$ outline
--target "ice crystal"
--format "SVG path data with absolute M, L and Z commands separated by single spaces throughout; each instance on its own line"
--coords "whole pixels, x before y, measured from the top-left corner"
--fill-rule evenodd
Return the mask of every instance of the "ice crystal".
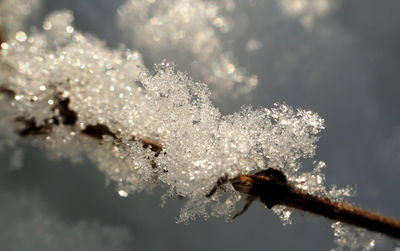
M 334 231 L 335 241 L 336 245 L 337 243 L 337 248 L 331 250 L 334 251 L 341 251 L 346 249 L 355 250 L 361 250 L 368 251 L 374 249 L 375 245 L 376 234 L 366 231 L 368 230 L 352 227 L 351 227 L 340 222 L 336 222 L 331 225 Z

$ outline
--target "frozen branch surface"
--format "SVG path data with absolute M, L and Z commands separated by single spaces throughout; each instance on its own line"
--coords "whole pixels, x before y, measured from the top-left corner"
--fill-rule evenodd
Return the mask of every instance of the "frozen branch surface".
M 12 111 L 10 122 L 20 117 L 26 120 L 31 120 L 38 129 L 24 133 L 44 134 L 42 144 L 54 149 L 54 154 L 74 159 L 82 152 L 86 152 L 100 167 L 110 179 L 118 182 L 119 188 L 127 193 L 142 189 L 158 180 L 170 186 L 172 192 L 190 199 L 181 213 L 181 220 L 186 221 L 198 215 L 208 215 L 206 207 L 217 207 L 210 214 L 230 215 L 239 196 L 233 192 L 230 197 L 211 200 L 204 196 L 221 176 L 227 175 L 230 179 L 241 173 L 247 173 L 265 168 L 266 164 L 282 169 L 289 175 L 294 176 L 300 167 L 300 159 L 311 157 L 315 150 L 316 135 L 323 127 L 323 120 L 312 112 L 299 109 L 294 110 L 286 105 L 277 105 L 272 109 L 261 109 L 243 108 L 241 112 L 223 117 L 210 101 L 210 93 L 205 84 L 194 81 L 181 72 L 175 72 L 172 66 L 165 62 L 157 66 L 154 73 L 149 72 L 143 67 L 139 52 L 127 50 L 109 50 L 98 40 L 75 31 L 71 24 L 72 16 L 69 11 L 54 13 L 45 20 L 43 33 L 17 34 L 16 39 L 8 42 L 2 52 L 2 62 L 7 72 L 3 87 L 13 93 L 11 105 Z M 161 143 L 164 151 L 160 153 L 142 147 L 141 139 L 148 139 Z M 86 132 L 97 125 L 102 125 L 105 131 L 95 134 L 103 140 L 101 144 L 92 137 L 81 137 L 82 132 Z M 306 183 L 316 191 L 323 188 L 305 178 Z M 66 111 L 76 111 L 76 119 L 66 118 Z

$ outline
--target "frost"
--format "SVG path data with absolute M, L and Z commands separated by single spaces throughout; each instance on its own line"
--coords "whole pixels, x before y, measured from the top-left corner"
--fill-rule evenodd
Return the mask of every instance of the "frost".
M 335 200 L 341 200 L 346 197 L 350 197 L 354 195 L 353 189 L 349 186 L 342 188 L 338 188 L 337 186 L 333 185 L 330 190 L 327 190 L 324 184 L 325 180 L 325 176 L 322 170 L 327 166 L 323 161 L 316 162 L 315 160 L 314 164 L 314 168 L 312 172 L 302 173 L 293 178 L 292 179 L 296 187 L 311 194 L 315 194 Z
M 328 190 L 325 185 L 325 175 L 322 170 L 327 166 L 323 161 L 314 161 L 314 169 L 310 172 L 298 172 L 296 167 L 296 172 L 291 173 L 293 174 L 287 178 L 292 182 L 295 187 L 308 193 L 320 196 L 324 198 L 328 198 L 335 201 L 343 201 L 347 197 L 352 197 L 354 194 L 353 188 L 349 186 L 341 188 L 336 187 L 338 186 L 333 186 Z M 285 206 L 274 206 L 272 210 L 279 215 L 284 225 L 293 223 L 292 222 L 291 216 L 294 210 Z
M 334 231 L 335 241 L 336 245 L 337 243 L 337 248 L 331 250 L 334 251 L 340 251 L 348 249 L 351 250 L 362 250 L 367 251 L 372 250 L 375 246 L 375 240 L 377 237 L 377 235 L 369 232 L 366 230 L 358 228 L 348 226 L 340 222 L 336 222 L 331 225 Z
M 110 179 L 118 182 L 118 190 L 125 194 L 151 187 L 154 182 L 161 182 L 171 187 L 175 194 L 189 198 L 181 214 L 181 221 L 193 219 L 198 215 L 208 216 L 208 207 L 219 208 L 213 215 L 229 217 L 237 200 L 236 192 L 230 189 L 231 195 L 209 199 L 204 196 L 221 176 L 227 175 L 232 178 L 241 173 L 247 173 L 263 169 L 269 165 L 284 170 L 290 177 L 300 169 L 300 159 L 314 156 L 318 132 L 324 128 L 322 119 L 314 113 L 299 109 L 295 110 L 285 104 L 277 104 L 271 109 L 256 109 L 245 107 L 237 113 L 223 117 L 211 103 L 210 92 L 205 84 L 194 81 L 185 74 L 174 70 L 173 66 L 166 62 L 157 65 L 152 74 L 144 68 L 139 53 L 127 49 L 109 50 L 96 38 L 79 33 L 72 26 L 72 15 L 68 10 L 51 14 L 44 22 L 43 32 L 30 34 L 26 41 L 10 40 L 8 49 L 3 51 L 3 63 L 13 70 L 13 74 L 8 74 L 5 87 L 15 93 L 11 103 L 14 118 L 24 118 L 22 125 L 27 126 L 34 118 L 34 125 L 42 130 L 44 136 L 34 139 L 43 146 L 53 149 L 51 157 L 66 157 L 77 161 L 82 152 L 87 154 Z M 155 142 L 162 145 L 162 151 L 147 147 L 143 147 L 146 142 Z

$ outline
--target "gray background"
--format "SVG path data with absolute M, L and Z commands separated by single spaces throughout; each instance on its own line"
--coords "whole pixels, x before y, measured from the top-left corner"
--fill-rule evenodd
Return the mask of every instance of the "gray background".
M 399 74 L 400 58 L 400 1 L 346 0 L 327 17 L 319 18 L 312 29 L 304 29 L 297 20 L 284 18 L 273 1 L 258 1 L 258 7 L 247 11 L 249 24 L 243 37 L 258 38 L 264 46 L 254 53 L 244 52 L 245 39 L 232 41 L 232 47 L 240 64 L 259 76 L 260 85 L 250 97 L 221 103 L 220 108 L 223 113 L 236 112 L 242 104 L 271 107 L 274 102 L 285 102 L 292 106 L 313 110 L 326 120 L 327 129 L 321 134 L 315 159 L 325 161 L 328 166 L 326 170 L 327 184 L 346 185 L 356 185 L 358 195 L 350 200 L 356 204 L 400 219 L 400 167 L 400 78 Z M 13 150 L 9 149 L 1 153 L 0 190 L 7 193 L 38 194 L 45 202 L 50 211 L 63 221 L 72 224 L 84 221 L 94 221 L 104 225 L 120 227 L 130 230 L 130 239 L 126 244 L 130 250 L 327 250 L 334 247 L 332 231 L 328 220 L 306 214 L 296 213 L 292 225 L 282 226 L 278 217 L 270 212 L 266 212 L 259 203 L 254 204 L 247 213 L 230 224 L 218 219 L 198 220 L 187 225 L 175 224 L 175 219 L 184 201 L 169 199 L 164 209 L 159 207 L 160 195 L 166 190 L 161 188 L 150 194 L 142 193 L 123 198 L 118 196 L 112 183 L 106 187 L 104 175 L 90 163 L 72 164 L 67 161 L 49 161 L 41 150 L 25 144 L 24 167 L 19 170 L 11 170 L 8 163 Z M 75 25 L 79 30 L 90 31 L 106 41 L 110 47 L 116 47 L 121 38 L 115 28 L 114 11 L 123 1 L 89 0 L 56 1 L 47 0 L 42 16 L 53 10 L 64 8 L 73 10 L 75 14 Z M 376 250 L 394 249 L 394 241 L 380 238 Z M 305 161 L 305 169 L 310 168 L 310 163 Z M 9 250 L 4 245 L 0 250 Z M 5 231 L 0 229 L 0 236 Z

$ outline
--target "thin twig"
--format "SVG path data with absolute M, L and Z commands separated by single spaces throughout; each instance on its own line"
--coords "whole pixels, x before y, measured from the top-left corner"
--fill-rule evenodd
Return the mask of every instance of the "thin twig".
M 400 239 L 400 221 L 393 218 L 387 217 L 380 214 L 368 211 L 348 203 L 333 201 L 327 198 L 322 198 L 318 196 L 310 194 L 302 190 L 296 188 L 286 180 L 286 178 L 282 172 L 275 169 L 270 168 L 253 175 L 241 175 L 229 180 L 229 181 L 237 191 L 247 194 L 251 197 L 257 196 L 269 209 L 276 205 L 283 205 L 298 209 L 326 217 L 330 219 L 353 225 L 390 236 L 394 238 Z M 239 213 L 242 214 L 249 207 L 249 203 L 246 203 L 245 208 Z
M 247 202 L 242 210 L 235 214 L 234 218 L 244 213 L 256 197 L 269 208 L 278 205 L 283 205 L 298 209 L 326 217 L 330 219 L 350 224 L 387 235 L 400 240 L 400 221 L 392 218 L 368 211 L 347 203 L 333 201 L 327 198 L 322 198 L 297 189 L 287 181 L 285 176 L 281 171 L 270 168 L 253 175 L 240 175 L 232 179 L 230 179 L 226 176 L 220 178 L 213 189 L 205 195 L 208 197 L 212 196 L 216 191 L 218 187 L 225 183 L 230 182 L 237 191 L 249 195 Z M 18 118 L 17 121 L 25 123 L 25 128 L 19 132 L 21 136 L 36 135 L 51 133 L 51 127 L 58 124 L 46 124 L 44 129 L 36 126 L 36 122 L 33 118 L 29 119 Z M 116 134 L 110 131 L 105 125 L 98 124 L 96 125 L 88 125 L 81 133 L 96 139 L 101 140 L 103 135 L 109 135 L 117 139 Z M 144 149 L 150 146 L 156 157 L 163 151 L 163 147 L 161 143 L 147 138 L 140 138 Z M 73 114 L 75 119 L 78 114 L 69 109 L 68 102 L 59 102 L 64 105 L 63 109 L 70 112 L 61 115 L 61 122 L 70 121 L 66 115 Z M 0 92 L 11 95 L 15 94 L 5 87 L 1 87 Z M 131 137 L 133 141 L 138 140 L 134 137 Z
M 394 238 L 400 239 L 400 221 L 393 218 L 387 217 L 380 214 L 368 211 L 348 203 L 338 202 L 332 201 L 326 198 L 321 198 L 317 196 L 311 195 L 299 190 L 292 190 L 291 194 L 287 198 L 282 204 L 291 207 L 316 214 L 326 217 L 330 219 L 353 225 L 384 234 Z

